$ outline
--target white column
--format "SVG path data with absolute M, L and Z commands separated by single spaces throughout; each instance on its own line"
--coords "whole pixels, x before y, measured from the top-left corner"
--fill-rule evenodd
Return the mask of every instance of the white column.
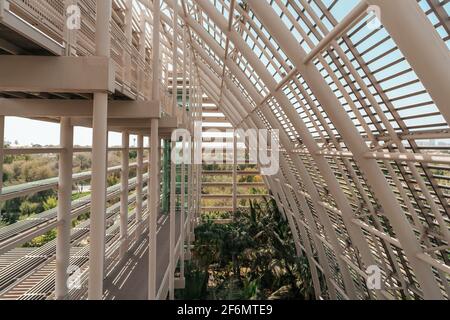
M 170 168 L 171 166 L 170 179 L 170 232 L 169 267 L 169 299 L 174 301 L 175 280 L 174 276 L 176 265 L 175 253 L 176 239 L 175 221 L 176 217 L 176 162 L 175 164 L 176 159 L 171 157 L 171 161 Z M 177 12 L 178 5 L 175 5 L 173 11 L 173 29 L 172 72 L 172 116 L 178 116 L 178 70 L 177 66 L 178 60 L 178 10 Z M 172 140 L 171 147 L 172 155 L 175 155 L 176 142 Z M 174 0 L 175 4 L 179 1 Z M 179 122 L 181 120 L 177 117 Z
M 177 116 L 178 106 L 177 100 L 178 80 L 177 82 L 178 76 L 178 70 L 177 66 L 178 58 L 178 35 L 179 31 L 178 24 L 178 5 L 175 5 L 173 9 L 173 42 L 172 59 L 173 57 L 172 64 L 172 94 L 173 98 L 172 111 L 172 116 Z M 173 1 L 176 3 L 179 1 L 175 0 Z
M 105 223 L 106 201 L 106 175 L 107 153 L 107 123 L 108 101 L 108 93 L 94 93 L 93 110 L 93 132 L 92 155 L 92 193 L 90 227 L 90 245 L 89 268 L 89 281 L 88 298 L 91 300 L 102 300 L 103 292 L 104 264 L 105 242 Z M 96 55 L 110 57 L 110 24 L 112 4 L 112 0 L 105 0 L 97 2 L 96 35 Z
M 191 260 L 191 242 L 192 238 L 191 234 L 192 220 L 192 203 L 193 199 L 192 195 L 193 191 L 192 183 L 193 171 L 192 169 L 193 167 L 192 163 L 193 159 L 193 143 L 192 138 L 189 142 L 191 147 L 189 150 L 190 150 L 190 162 L 188 166 L 188 186 L 187 213 L 187 221 L 188 219 L 186 232 L 187 240 L 187 247 L 186 258 L 187 260 Z
M 129 187 L 128 183 L 129 179 L 129 132 L 122 132 L 122 142 L 121 181 L 120 208 L 120 257 L 124 257 L 128 249 L 128 203 Z
M 89 276 L 89 300 L 98 300 L 102 298 L 103 292 L 104 263 L 105 243 L 105 223 L 106 201 L 106 173 L 107 151 L 107 121 L 108 95 L 105 93 L 95 93 L 94 98 L 93 135 L 92 158 L 92 181 L 91 185 L 92 191 L 90 226 L 90 253 Z
M 138 135 L 137 144 L 138 149 L 137 154 L 137 165 L 136 184 L 137 182 L 136 189 L 136 222 L 137 226 L 136 235 L 136 239 L 141 235 L 142 229 L 142 210 L 143 204 L 142 206 L 143 200 L 143 168 L 144 170 L 143 161 L 144 157 L 143 146 L 143 134 Z
M 149 165 L 150 167 L 150 174 L 148 188 L 150 193 L 149 200 L 149 256 L 148 299 L 152 300 L 156 299 L 157 292 L 156 283 L 156 279 L 157 239 L 156 235 L 157 229 L 157 220 L 159 213 L 159 183 L 159 172 L 160 156 L 159 119 L 151 119 L 151 129 L 150 144 L 151 148 Z M 153 54 L 152 61 L 153 65 L 152 98 L 155 101 L 160 101 L 160 96 L 159 92 L 161 75 L 160 71 L 160 0 L 154 0 L 153 3 Z
M 181 224 L 180 245 L 180 280 L 184 283 L 185 261 L 186 229 L 186 214 L 185 210 L 186 198 L 186 165 L 187 165 L 184 161 L 186 153 L 187 147 L 185 139 L 183 139 L 181 149 L 182 147 L 183 160 L 181 166 L 181 219 L 180 226 Z M 183 28 L 183 58 L 182 73 L 183 77 L 182 92 L 182 123 L 187 124 L 186 108 L 187 98 L 186 85 L 187 81 L 187 35 L 186 28 Z M 188 208 L 188 214 L 189 212 L 189 206 Z
M 150 138 L 151 142 L 150 159 L 150 178 L 149 189 L 150 193 L 149 202 L 149 208 L 150 212 L 149 219 L 149 294 L 148 296 L 149 300 L 155 300 L 157 294 L 156 279 L 157 266 L 156 262 L 157 258 L 157 221 L 159 213 L 159 175 L 160 141 L 158 129 L 159 121 L 158 119 L 152 119 L 151 124 L 151 134 Z
M 234 216 L 236 214 L 238 209 L 237 202 L 237 173 L 237 168 L 238 164 L 237 162 L 238 158 L 237 156 L 238 152 L 237 145 L 237 139 L 236 132 L 237 128 L 236 127 L 233 136 L 233 179 L 232 192 L 233 212 Z
M 71 211 L 72 181 L 73 157 L 73 127 L 70 118 L 61 118 L 60 135 L 60 145 L 62 149 L 59 158 L 59 172 L 58 195 L 57 220 L 58 220 L 56 248 L 56 276 L 55 295 L 58 300 L 66 298 L 69 289 L 67 283 L 69 274 L 68 273 L 70 254 Z

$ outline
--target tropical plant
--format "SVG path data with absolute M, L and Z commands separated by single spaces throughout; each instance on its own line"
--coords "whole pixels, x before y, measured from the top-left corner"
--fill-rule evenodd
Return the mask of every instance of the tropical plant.
M 314 292 L 307 258 L 297 256 L 291 232 L 283 214 L 278 209 L 275 201 L 265 199 L 261 202 L 250 201 L 250 210 L 236 213 L 235 218 L 232 223 L 225 225 L 218 225 L 207 219 L 195 231 L 196 238 L 193 251 L 193 262 L 191 270 L 195 275 L 203 274 L 210 279 L 209 284 L 202 282 L 205 290 L 209 288 L 209 298 L 218 299 L 314 299 Z

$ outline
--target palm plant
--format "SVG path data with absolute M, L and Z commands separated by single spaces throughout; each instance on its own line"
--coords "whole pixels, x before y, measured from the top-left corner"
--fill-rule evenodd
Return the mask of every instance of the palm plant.
M 249 212 L 237 212 L 233 223 L 226 225 L 218 225 L 208 220 L 195 230 L 196 239 L 193 251 L 196 275 L 202 274 L 207 278 L 197 279 L 202 285 L 200 292 L 205 292 L 207 288 L 209 275 L 213 276 L 214 284 L 213 297 L 220 299 L 314 299 L 314 292 L 308 262 L 305 257 L 297 257 L 291 231 L 282 214 L 278 209 L 275 201 L 265 199 L 261 202 L 251 201 Z

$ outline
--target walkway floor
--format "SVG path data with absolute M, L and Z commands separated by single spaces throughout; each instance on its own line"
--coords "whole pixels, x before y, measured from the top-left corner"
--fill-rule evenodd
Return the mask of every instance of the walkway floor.
M 105 299 L 110 300 L 147 300 L 148 294 L 148 236 L 143 236 L 132 249 L 125 258 L 123 262 L 116 267 L 112 273 L 108 275 L 104 282 L 105 294 Z M 168 216 L 161 216 L 158 222 L 157 245 L 157 288 L 160 288 L 169 263 L 169 231 L 170 225 Z M 180 233 L 180 215 L 177 213 L 176 227 L 177 240 Z

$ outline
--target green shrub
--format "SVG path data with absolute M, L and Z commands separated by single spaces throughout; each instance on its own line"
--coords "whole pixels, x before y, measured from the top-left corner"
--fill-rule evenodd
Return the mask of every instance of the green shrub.
M 37 203 L 33 203 L 27 200 L 27 201 L 22 202 L 22 203 L 20 206 L 20 211 L 23 216 L 29 216 L 36 213 L 37 207 L 38 209 L 38 205 Z
M 47 211 L 53 209 L 57 207 L 58 202 L 56 198 L 57 197 L 50 197 L 43 203 L 43 207 L 44 211 Z

